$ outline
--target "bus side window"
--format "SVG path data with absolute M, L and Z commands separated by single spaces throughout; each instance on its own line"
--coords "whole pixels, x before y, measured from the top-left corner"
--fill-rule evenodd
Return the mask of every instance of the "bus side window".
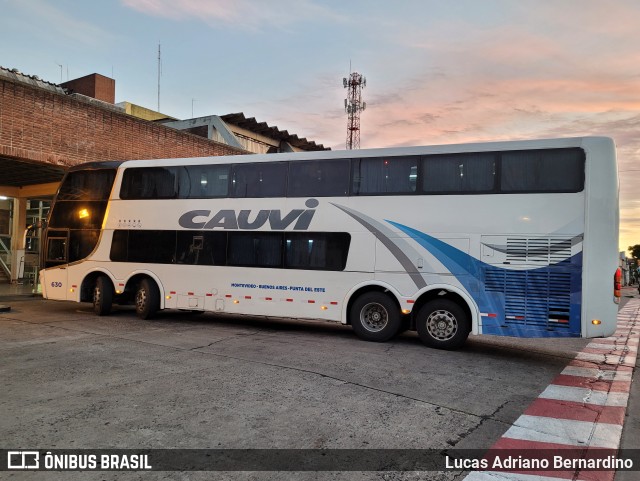
M 177 197 L 177 167 L 148 167 L 146 168 L 130 168 L 126 169 L 123 175 L 123 179 L 120 196 L 123 199 L 168 199 Z
M 176 231 L 160 230 L 130 230 L 128 240 L 128 262 L 134 262 L 168 264 L 175 263 L 176 247 Z
M 257 267 L 282 267 L 282 233 L 270 232 L 230 232 L 228 246 L 228 265 L 234 266 Z
M 289 162 L 289 174 L 288 197 L 336 197 L 348 195 L 349 188 L 350 168 L 350 163 L 348 159 L 339 159 L 335 160 L 305 161 Z
M 352 184 L 352 193 L 356 195 L 379 194 L 403 194 L 416 192 L 418 156 L 405 156 L 403 157 L 385 157 L 354 159 L 353 163 Z
M 466 153 L 464 154 L 452 154 L 425 156 L 422 161 L 423 165 L 422 174 L 423 174 L 422 187 L 424 192 L 436 194 L 450 194 L 470 192 L 491 192 L 495 190 L 496 168 L 496 153 Z
M 85 230 L 71 230 L 70 234 L 68 254 L 69 258 L 69 262 L 72 262 L 86 258 L 94 249 L 98 243 L 100 232 L 98 229 L 89 229 Z
M 110 252 L 110 260 L 116 262 L 128 262 L 128 238 L 129 230 L 114 230 L 113 235 L 112 242 Z
M 179 171 L 179 198 L 222 198 L 228 196 L 229 175 L 230 165 L 198 165 L 181 167 Z
M 285 267 L 293 269 L 303 269 L 318 270 L 341 271 L 345 269 L 351 238 L 348 233 L 318 233 L 286 232 L 285 237 Z
M 578 192 L 584 189 L 584 152 L 580 149 L 558 149 L 551 150 L 515 151 L 502 153 L 502 167 L 501 190 L 505 192 Z
M 287 175 L 287 162 L 278 162 L 276 163 L 260 163 L 238 164 L 233 165 L 232 174 L 232 196 L 238 198 L 286 197 Z

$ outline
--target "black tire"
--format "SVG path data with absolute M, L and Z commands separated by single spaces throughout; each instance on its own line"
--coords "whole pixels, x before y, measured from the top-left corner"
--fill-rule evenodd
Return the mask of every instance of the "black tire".
M 103 316 L 107 315 L 111 312 L 114 292 L 113 291 L 113 286 L 109 278 L 105 276 L 100 276 L 96 279 L 96 283 L 94 287 L 93 298 L 93 311 L 99 316 Z
M 416 319 L 416 325 L 419 336 L 423 343 L 434 348 L 448 350 L 453 350 L 461 347 L 465 342 L 471 330 L 471 325 L 470 320 L 464 310 L 459 304 L 447 299 L 435 299 L 424 305 L 418 312 Z
M 362 295 L 356 299 L 351 308 L 350 313 L 350 322 L 354 331 L 361 339 L 376 342 L 385 342 L 396 336 L 401 327 L 401 322 L 400 309 L 390 296 L 381 292 L 370 292 Z
M 135 295 L 135 307 L 137 316 L 141 319 L 151 319 L 158 312 L 160 305 L 160 296 L 158 287 L 154 281 L 148 278 L 144 278 L 140 283 Z

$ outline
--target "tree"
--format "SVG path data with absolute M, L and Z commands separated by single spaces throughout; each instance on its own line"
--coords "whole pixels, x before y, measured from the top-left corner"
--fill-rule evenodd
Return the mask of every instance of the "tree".
M 631 255 L 636 261 L 640 260 L 640 244 L 635 244 L 637 245 L 629 246 L 628 249 L 631 253 Z

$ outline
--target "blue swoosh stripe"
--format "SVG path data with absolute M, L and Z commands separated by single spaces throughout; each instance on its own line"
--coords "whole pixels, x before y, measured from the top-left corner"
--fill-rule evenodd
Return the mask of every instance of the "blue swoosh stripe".
M 482 319 L 481 331 L 486 334 L 506 335 L 522 337 L 576 337 L 580 335 L 581 327 L 580 318 L 582 254 L 577 254 L 557 264 L 525 270 L 506 269 L 487 264 L 442 241 L 410 227 L 390 220 L 385 221 L 406 234 L 427 250 L 451 272 L 476 302 L 480 312 L 496 314 L 493 318 Z M 509 282 L 510 290 L 501 292 L 488 289 L 485 280 L 489 277 L 502 277 Z M 507 319 L 507 309 L 513 309 L 513 305 L 523 305 L 527 313 L 522 320 Z M 568 324 L 557 325 L 548 320 L 554 317 L 567 317 Z M 570 287 L 551 282 L 560 275 L 570 283 Z M 570 289 L 564 297 L 554 291 L 557 287 Z M 568 316 L 557 315 L 559 311 L 568 312 Z M 550 282 L 547 286 L 541 285 L 541 279 Z

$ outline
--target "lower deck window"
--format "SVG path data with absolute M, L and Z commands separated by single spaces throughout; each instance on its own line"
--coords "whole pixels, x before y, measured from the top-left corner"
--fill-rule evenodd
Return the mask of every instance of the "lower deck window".
M 346 233 L 286 233 L 286 254 L 285 259 L 287 268 L 296 269 L 306 269 L 340 271 L 345 269 L 350 242 L 350 235 Z
M 282 233 L 242 232 L 231 232 L 228 238 L 228 249 L 227 264 L 234 266 L 267 267 L 278 268 L 282 267 Z
M 208 231 L 116 230 L 113 234 L 110 259 L 115 262 L 132 262 L 166 264 L 210 265 L 248 267 L 340 271 L 345 269 L 350 245 L 350 233 L 258 232 L 236 231 L 232 232 Z

